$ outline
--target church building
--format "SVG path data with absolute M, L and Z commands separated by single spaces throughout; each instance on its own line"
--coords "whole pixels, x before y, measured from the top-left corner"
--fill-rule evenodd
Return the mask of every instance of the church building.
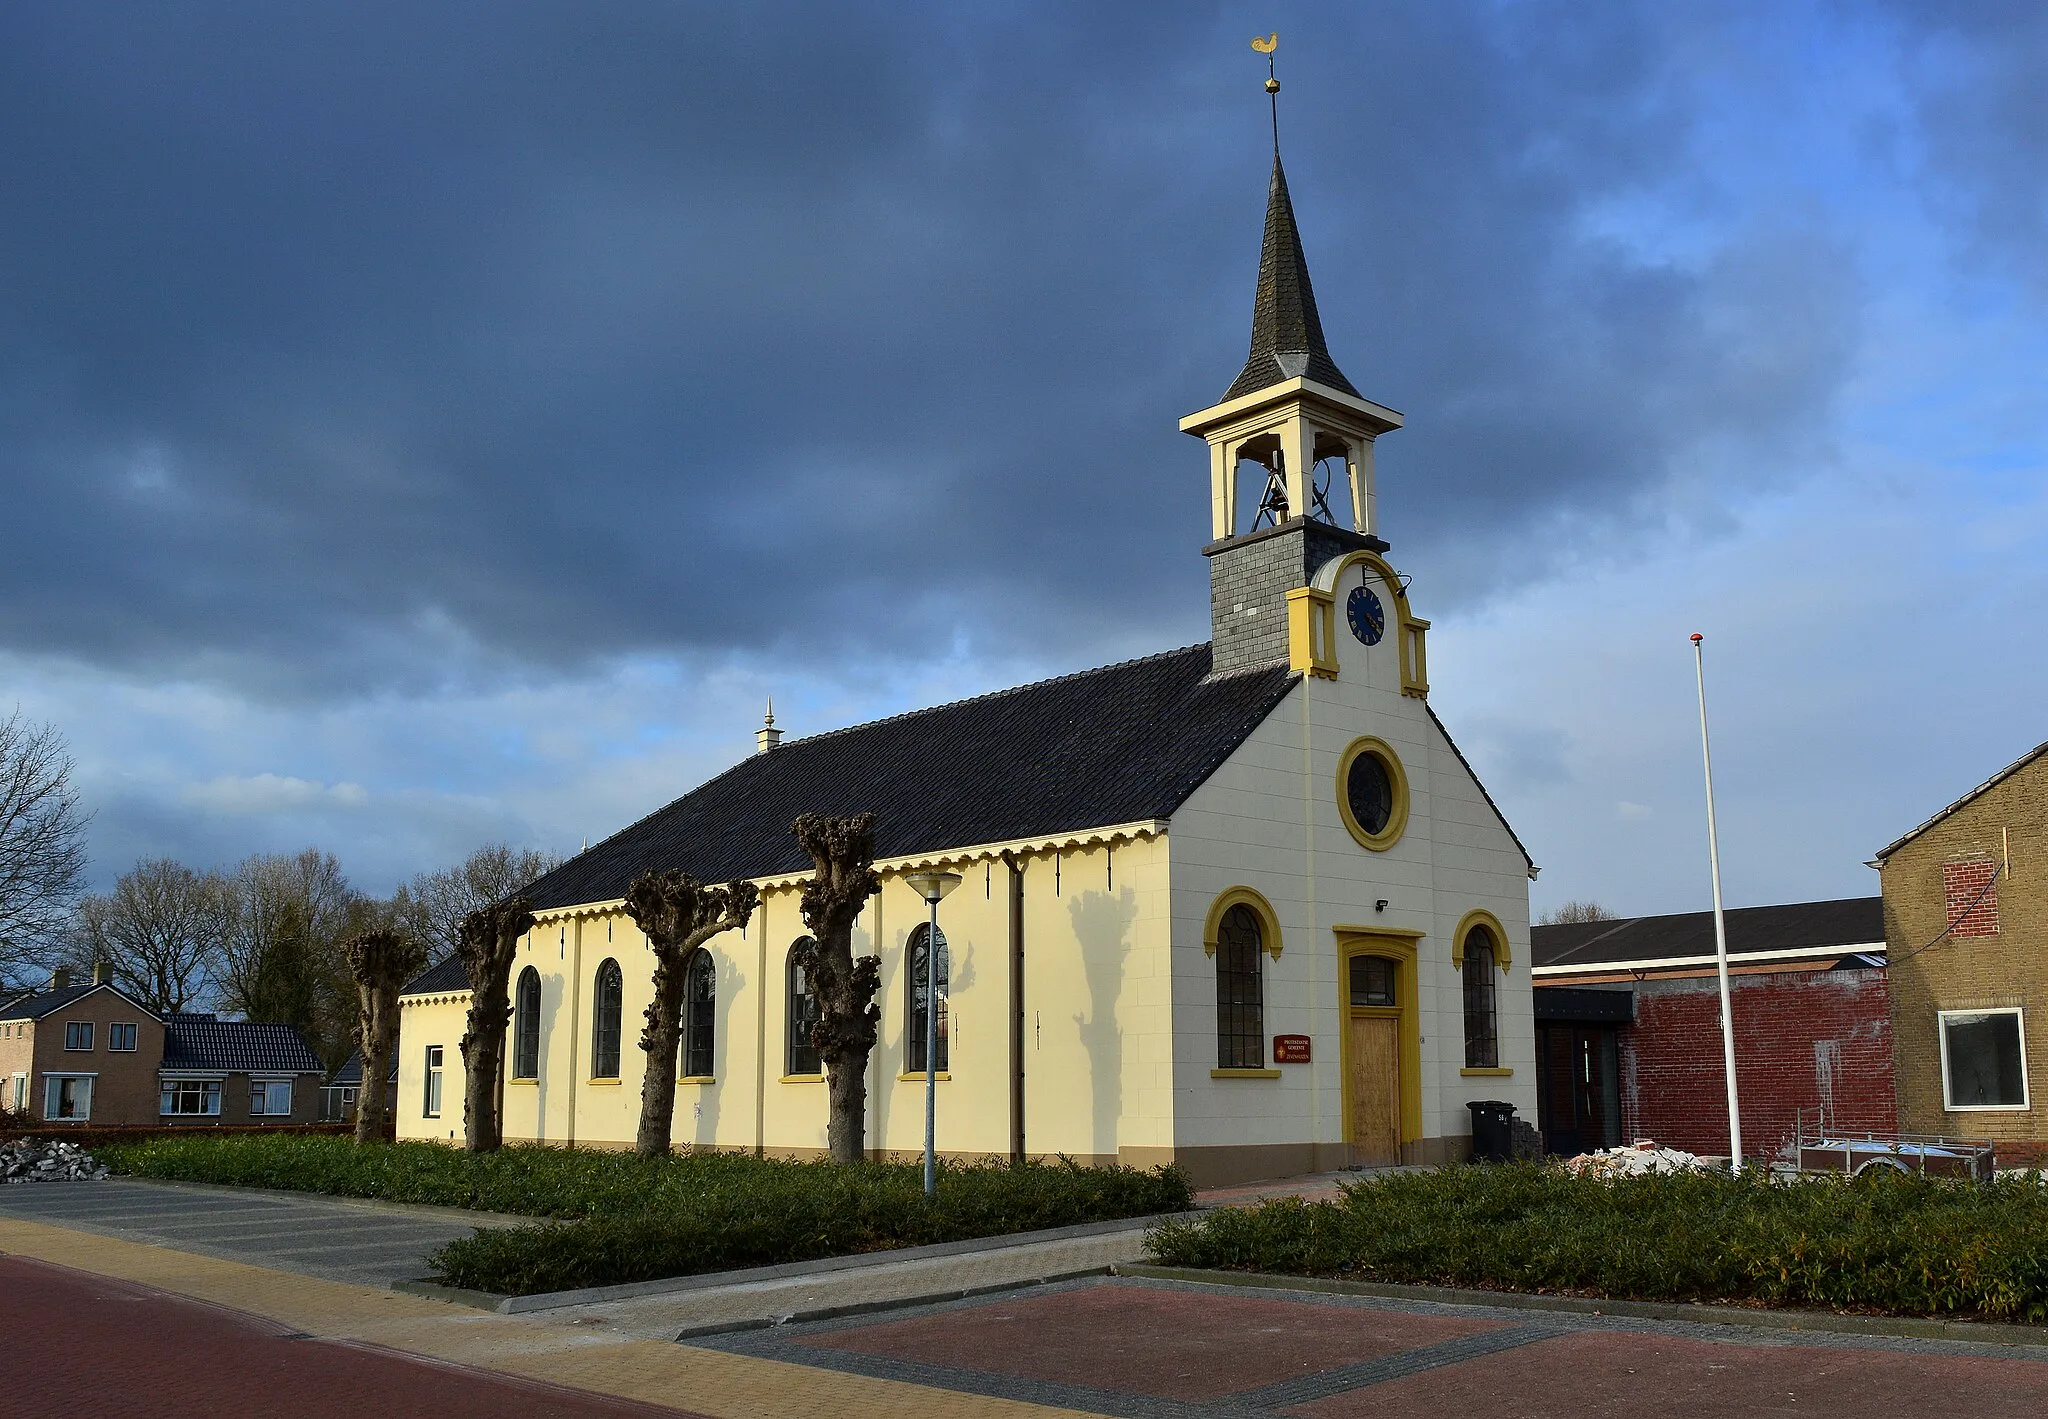
M 1381 534 L 1373 449 L 1403 416 L 1360 395 L 1329 356 L 1277 151 L 1271 179 L 1249 358 L 1219 402 L 1179 421 L 1209 449 L 1211 641 L 799 740 L 765 727 L 754 755 L 542 877 L 526 892 L 537 918 L 513 966 L 515 1011 L 501 1096 L 507 1140 L 630 1148 L 646 1058 L 635 1046 L 655 961 L 622 903 L 638 874 L 679 867 L 708 882 L 752 879 L 762 900 L 746 930 L 712 939 L 690 968 L 674 1142 L 799 1157 L 826 1151 L 827 1091 L 807 1031 L 813 1013 L 799 891 L 810 867 L 789 829 L 801 812 L 876 813 L 879 892 L 861 913 L 853 950 L 880 958 L 880 1035 L 871 1059 L 866 1120 L 871 1156 L 910 1156 L 923 1145 L 928 909 L 906 874 L 939 866 L 965 878 L 938 910 L 937 1138 L 944 1155 L 1181 1165 L 1203 1186 L 1361 1164 L 1433 1163 L 1470 1156 L 1473 1101 L 1498 1100 L 1537 1113 L 1527 888 L 1536 868 L 1428 703 L 1426 630 Z M 413 981 L 402 998 L 398 1136 L 460 1139 L 466 980 L 452 958 Z

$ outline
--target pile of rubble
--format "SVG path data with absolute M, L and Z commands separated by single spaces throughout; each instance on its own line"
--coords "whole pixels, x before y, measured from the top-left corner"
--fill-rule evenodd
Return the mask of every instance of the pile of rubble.
M 110 1170 L 96 1162 L 86 1150 L 64 1140 L 41 1140 L 32 1138 L 0 1143 L 0 1182 L 9 1183 L 49 1182 L 105 1179 Z
M 1576 1156 L 1565 1161 L 1563 1167 L 1576 1175 L 1608 1178 L 1707 1170 L 1708 1165 L 1698 1156 L 1682 1150 L 1662 1147 L 1651 1140 L 1639 1140 L 1633 1144 Z

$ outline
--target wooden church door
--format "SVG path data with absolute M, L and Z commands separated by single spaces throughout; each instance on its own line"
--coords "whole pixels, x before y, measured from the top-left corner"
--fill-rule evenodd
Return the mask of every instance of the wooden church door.
M 1351 1020 L 1350 1069 L 1351 1138 L 1355 1163 L 1363 1165 L 1391 1165 L 1399 1162 L 1399 1018 L 1383 1015 L 1357 1015 Z

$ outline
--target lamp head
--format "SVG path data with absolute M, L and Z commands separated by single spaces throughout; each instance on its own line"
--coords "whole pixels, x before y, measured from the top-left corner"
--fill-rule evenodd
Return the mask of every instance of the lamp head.
M 905 881 L 929 903 L 935 903 L 941 900 L 963 881 L 960 873 L 930 869 L 906 874 Z

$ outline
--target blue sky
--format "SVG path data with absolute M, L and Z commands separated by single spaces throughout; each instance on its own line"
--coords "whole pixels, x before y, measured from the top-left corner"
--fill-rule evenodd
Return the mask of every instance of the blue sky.
M 2048 606 L 2048 15 L 2032 4 L 1899 5 L 1223 4 L 1107 14 L 1098 5 L 506 4 L 8 6 L 0 29 L 0 475 L 0 698 L 63 727 L 78 759 L 101 882 L 147 853 L 207 864 L 318 843 L 373 891 L 494 837 L 565 851 L 612 831 L 746 753 L 766 695 L 796 735 L 1205 638 L 1206 456 L 1174 420 L 1214 399 L 1242 363 L 1265 185 L 1264 68 L 1245 40 L 1279 29 L 1286 161 L 1333 354 L 1359 388 L 1409 418 L 1379 449 L 1382 524 L 1432 629 L 1432 699 L 1544 868 L 1536 904 L 1589 895 L 1629 913 L 1701 908 L 1707 895 L 1689 632 L 1707 634 L 1728 897 L 1737 904 L 1874 891 L 1870 852 L 2048 735 L 2048 659 L 2033 644 Z

